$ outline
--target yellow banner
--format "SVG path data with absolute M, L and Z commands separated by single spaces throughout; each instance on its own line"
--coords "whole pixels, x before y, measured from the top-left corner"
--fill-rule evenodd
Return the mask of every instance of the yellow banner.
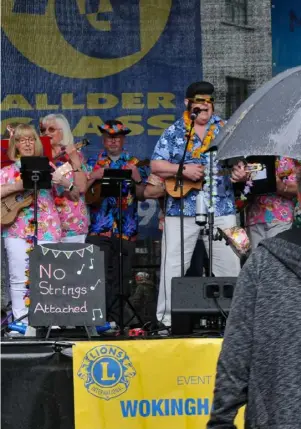
M 167 339 L 165 340 L 140 340 L 113 342 L 91 342 L 77 343 L 73 348 L 73 364 L 75 407 L 75 429 L 205 429 L 208 421 L 212 404 L 216 366 L 221 344 L 220 339 Z M 243 429 L 243 420 L 241 412 L 236 422 L 239 429 Z

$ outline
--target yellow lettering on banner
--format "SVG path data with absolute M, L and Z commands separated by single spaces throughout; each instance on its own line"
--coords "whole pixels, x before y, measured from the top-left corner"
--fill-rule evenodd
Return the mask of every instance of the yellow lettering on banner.
M 70 93 L 63 93 L 61 97 L 62 107 L 62 109 L 71 110 L 76 110 L 83 109 L 85 108 L 85 104 L 74 104 L 74 94 Z
M 101 135 L 100 130 L 99 132 L 98 126 L 103 124 L 103 122 L 99 116 L 83 116 L 73 130 L 73 133 L 74 137 L 81 137 L 85 135 L 86 134 L 92 134 Z
M 174 103 L 173 102 L 175 98 L 175 95 L 171 93 L 153 93 L 151 92 L 147 94 L 147 105 L 149 109 L 155 109 L 160 107 L 160 106 L 166 109 L 174 108 L 176 107 Z
M 150 117 L 147 122 L 150 125 L 157 128 L 158 129 L 152 129 L 148 130 L 148 135 L 161 135 L 164 130 L 175 122 L 175 115 L 155 115 L 157 116 Z M 164 122 L 164 121 L 168 121 L 169 122 Z
M 127 116 L 121 116 L 117 118 L 116 119 L 120 121 L 127 127 L 131 129 L 131 136 L 144 134 L 143 133 L 144 131 L 144 127 L 142 125 L 135 123 L 137 122 L 141 122 L 142 120 L 142 116 L 140 115 L 131 115 Z
M 23 95 L 19 94 L 8 94 L 4 99 L 1 104 L 1 107 L 2 111 L 7 111 L 11 109 L 29 110 L 33 110 L 33 108 Z
M 119 101 L 117 97 L 112 94 L 102 93 L 88 93 L 87 96 L 87 108 L 90 109 L 109 109 L 115 107 L 118 103 Z M 100 103 L 100 100 L 104 101 Z
M 109 363 L 107 362 L 101 362 L 100 364 L 102 368 L 102 375 L 101 380 L 106 381 L 115 380 L 115 375 L 113 372 L 111 376 L 108 375 L 108 367 Z
M 36 105 L 36 110 L 58 110 L 60 106 L 57 104 L 48 104 L 48 95 L 46 94 L 37 94 L 35 95 Z
M 27 124 L 31 122 L 33 119 L 34 118 L 26 117 L 13 117 L 1 121 L 1 134 L 4 134 L 6 129 L 7 125 L 14 123 L 23 123 Z
M 142 101 L 143 97 L 143 93 L 122 93 L 122 108 L 129 109 L 140 109 L 144 108 L 145 104 Z

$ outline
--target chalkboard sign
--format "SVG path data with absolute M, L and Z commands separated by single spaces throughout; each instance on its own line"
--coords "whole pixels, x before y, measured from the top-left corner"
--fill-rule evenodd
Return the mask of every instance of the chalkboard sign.
M 39 327 L 58 326 L 92 326 L 104 324 L 106 320 L 104 258 L 104 253 L 91 244 L 69 243 L 50 243 L 36 246 L 30 254 L 29 262 L 30 282 L 30 295 L 29 322 L 31 326 Z

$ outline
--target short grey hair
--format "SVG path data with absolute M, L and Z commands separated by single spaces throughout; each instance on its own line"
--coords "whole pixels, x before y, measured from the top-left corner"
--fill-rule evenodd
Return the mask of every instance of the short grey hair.
M 42 119 L 42 123 L 45 127 L 47 121 L 55 121 L 58 126 L 62 130 L 63 138 L 61 142 L 62 146 L 66 146 L 74 143 L 74 139 L 71 130 L 70 125 L 66 117 L 62 114 L 49 114 Z

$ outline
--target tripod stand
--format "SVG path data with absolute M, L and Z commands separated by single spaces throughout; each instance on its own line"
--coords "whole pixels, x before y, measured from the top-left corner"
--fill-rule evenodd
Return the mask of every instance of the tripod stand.
M 28 190 L 32 191 L 33 195 L 34 209 L 34 218 L 33 223 L 35 228 L 34 231 L 34 246 L 36 246 L 38 241 L 38 206 L 37 202 L 38 198 L 38 190 L 43 189 L 51 189 L 51 169 L 48 158 L 44 157 L 33 156 L 31 157 L 21 157 L 21 168 L 20 170 L 23 183 L 24 190 Z
M 113 169 L 105 169 L 102 184 L 101 192 L 102 196 L 116 197 L 119 202 L 118 206 L 119 222 L 119 242 L 118 240 L 119 248 L 119 268 L 118 273 L 119 293 L 110 305 L 109 312 L 117 301 L 119 304 L 119 319 L 120 335 L 124 335 L 124 307 L 126 303 L 133 313 L 133 317 L 136 317 L 140 324 L 143 325 L 143 321 L 129 300 L 129 299 L 124 293 L 123 270 L 124 261 L 123 260 L 124 255 L 123 248 L 122 228 L 123 220 L 122 206 L 123 186 L 127 185 L 127 188 L 132 185 L 131 176 L 132 172 L 131 170 Z

